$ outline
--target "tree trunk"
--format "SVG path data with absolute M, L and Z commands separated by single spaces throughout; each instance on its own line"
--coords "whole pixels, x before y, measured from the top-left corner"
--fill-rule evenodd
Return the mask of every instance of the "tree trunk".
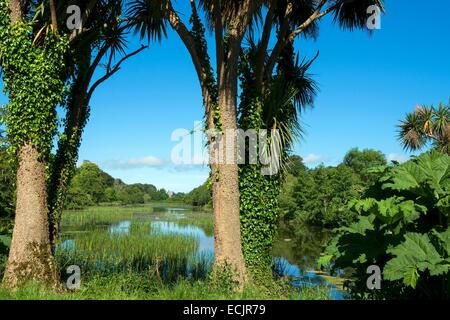
M 219 271 L 225 265 L 231 267 L 234 279 L 239 285 L 241 290 L 247 278 L 247 274 L 242 246 L 240 222 L 240 206 L 239 173 L 237 161 L 237 106 L 238 84 L 238 67 L 241 44 L 251 16 L 251 1 L 244 1 L 241 5 L 239 12 L 229 22 L 227 37 L 227 49 L 222 61 L 219 61 L 218 92 L 218 99 L 221 128 L 223 136 L 222 145 L 225 152 L 223 162 L 219 162 L 216 169 L 216 173 L 213 177 L 213 201 L 215 221 L 215 264 Z
M 78 159 L 78 153 L 81 141 L 81 136 L 88 119 L 89 111 L 89 100 L 86 92 L 90 79 L 86 80 L 82 76 L 77 80 L 76 85 L 71 93 L 71 97 L 66 118 L 64 137 L 59 140 L 58 147 L 53 163 L 49 182 L 48 191 L 49 223 L 50 246 L 54 249 L 60 230 L 60 225 L 68 188 L 76 168 L 76 163 Z
M 11 22 L 12 24 L 19 22 L 23 15 L 23 9 L 25 1 L 26 0 L 10 0 L 9 3 L 10 14 Z
M 229 266 L 234 273 L 233 278 L 242 288 L 246 278 L 246 270 L 241 243 L 240 220 L 240 204 L 239 183 L 237 159 L 237 142 L 236 131 L 237 127 L 236 114 L 236 102 L 237 91 L 233 87 L 233 82 L 226 82 L 232 86 L 225 85 L 223 88 L 219 88 L 219 101 L 220 119 L 222 126 L 223 137 L 222 139 L 224 154 L 223 163 L 219 163 L 213 167 L 213 202 L 215 222 L 215 264 L 218 271 L 225 266 Z M 233 160 L 230 164 L 229 160 Z
M 40 160 L 38 151 L 30 144 L 26 144 L 19 149 L 18 156 L 16 213 L 12 241 L 5 273 L 4 280 L 9 286 L 14 287 L 22 283 L 30 280 L 34 280 L 51 285 L 57 284 L 57 275 L 49 243 L 48 218 L 46 184 L 46 166 L 44 162 Z
M 82 130 L 77 127 L 66 129 L 66 140 L 59 143 L 59 147 L 55 157 L 53 171 L 50 178 L 48 191 L 49 217 L 49 241 L 53 251 L 54 250 L 59 234 L 62 215 L 69 185 L 73 176 L 78 158 L 78 151 L 81 139 Z

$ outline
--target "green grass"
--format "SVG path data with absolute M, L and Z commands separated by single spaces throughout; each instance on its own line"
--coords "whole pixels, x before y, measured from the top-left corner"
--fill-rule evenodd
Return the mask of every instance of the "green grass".
M 64 229 L 65 226 L 71 226 L 75 225 L 79 228 L 104 224 L 107 225 L 125 220 L 131 220 L 136 213 L 148 214 L 152 214 L 154 211 L 152 207 L 145 206 L 139 207 L 109 207 L 97 206 L 82 210 L 64 211 L 61 222 Z
M 94 299 L 99 300 L 226 300 L 319 300 L 326 299 L 326 293 L 320 289 L 306 289 L 300 294 L 284 283 L 275 281 L 264 285 L 248 284 L 241 293 L 231 289 L 228 285 L 218 283 L 209 279 L 197 281 L 181 280 L 174 285 L 161 285 L 153 278 L 135 274 L 127 274 L 123 274 L 90 277 L 86 280 L 82 280 L 81 288 L 76 291 L 61 290 L 57 291 L 49 289 L 35 283 L 30 283 L 13 292 L 0 286 L 0 300 L 90 300 Z

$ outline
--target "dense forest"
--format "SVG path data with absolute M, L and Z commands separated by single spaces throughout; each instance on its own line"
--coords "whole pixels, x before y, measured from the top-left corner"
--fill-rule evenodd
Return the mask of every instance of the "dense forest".
M 352 199 L 360 197 L 364 192 L 377 178 L 377 174 L 372 172 L 371 169 L 387 165 L 387 161 L 385 155 L 378 151 L 367 149 L 361 151 L 356 148 L 347 152 L 343 160 L 339 165 L 332 167 L 321 165 L 311 169 L 304 166 L 300 157 L 292 156 L 288 163 L 289 168 L 279 197 L 279 201 L 282 218 L 286 221 L 310 224 L 327 227 L 344 226 L 356 218 L 346 207 L 347 202 Z

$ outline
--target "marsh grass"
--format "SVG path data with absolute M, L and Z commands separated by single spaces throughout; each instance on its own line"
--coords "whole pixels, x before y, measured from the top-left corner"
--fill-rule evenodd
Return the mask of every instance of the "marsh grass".
M 67 290 L 57 291 L 51 290 L 32 282 L 13 292 L 0 286 L 0 299 L 56 299 L 60 300 L 85 299 L 123 299 L 127 300 L 140 299 L 180 299 L 197 300 L 220 299 L 242 300 L 286 299 L 323 299 L 327 296 L 316 288 L 306 288 L 300 292 L 294 289 L 286 279 L 267 279 L 264 283 L 253 281 L 247 284 L 242 292 L 236 292 L 225 279 L 218 279 L 210 273 L 213 255 L 198 252 L 199 240 L 193 235 L 168 234 L 157 228 L 152 228 L 152 221 L 156 219 L 175 222 L 181 226 L 193 225 L 202 228 L 209 237 L 214 232 L 211 213 L 185 211 L 182 218 L 147 206 L 129 207 L 105 207 L 99 206 L 85 210 L 64 212 L 62 226 L 63 233 L 55 253 L 63 287 L 69 275 L 65 271 L 69 265 L 78 265 L 81 270 L 81 289 L 74 291 Z M 125 221 L 129 222 L 123 230 L 116 227 Z
M 100 225 L 108 225 L 122 221 L 132 219 L 136 213 L 140 213 L 149 215 L 155 212 L 152 207 L 145 206 L 139 207 L 113 207 L 96 206 L 84 210 L 68 211 L 64 212 L 62 220 L 62 226 L 76 226 L 81 229 L 85 227 Z
M 213 217 L 210 215 L 204 214 L 200 214 L 200 215 L 193 217 L 189 216 L 189 215 L 182 219 L 180 219 L 176 222 L 181 226 L 185 226 L 190 225 L 196 226 L 204 230 L 206 235 L 210 237 L 214 236 L 214 232 Z
M 56 258 L 63 275 L 66 268 L 70 265 L 78 265 L 81 269 L 84 276 L 102 275 L 124 273 L 135 273 L 154 274 L 157 280 L 162 283 L 172 284 L 180 278 L 190 278 L 197 279 L 205 276 L 205 271 L 208 267 L 208 262 L 201 257 L 193 254 L 198 249 L 198 240 L 194 237 L 186 235 L 165 235 L 156 231 L 152 233 L 150 221 L 133 221 L 126 233 L 112 233 L 110 229 L 99 229 L 91 232 L 70 234 L 70 239 L 64 239 L 56 251 Z

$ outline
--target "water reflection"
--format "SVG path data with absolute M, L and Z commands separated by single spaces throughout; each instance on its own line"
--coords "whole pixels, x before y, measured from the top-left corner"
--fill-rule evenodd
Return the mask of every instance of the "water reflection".
M 313 270 L 302 269 L 297 265 L 289 263 L 289 261 L 282 257 L 278 258 L 274 258 L 274 273 L 280 276 L 289 276 L 292 280 L 292 284 L 296 287 L 300 289 L 306 287 L 318 287 L 327 288 L 327 296 L 331 299 L 338 300 L 342 300 L 346 298 L 346 292 L 336 284 L 340 282 L 335 280 L 338 278 L 334 278 Z
M 316 268 L 316 263 L 329 239 L 331 238 L 331 232 L 320 228 L 308 226 L 289 226 L 283 224 L 279 226 L 278 235 L 274 243 L 273 254 L 276 257 L 283 257 L 288 261 L 298 266 L 303 270 L 310 270 Z
M 110 234 L 115 235 L 126 235 L 130 234 L 130 229 L 132 222 L 128 220 L 124 221 L 122 221 L 116 224 L 110 226 L 108 231 L 109 231 Z
M 342 299 L 346 297 L 345 293 L 340 286 L 341 280 L 316 271 L 316 263 L 322 252 L 324 247 L 331 236 L 331 232 L 318 228 L 281 225 L 273 247 L 274 267 L 274 272 L 281 276 L 287 276 L 291 278 L 294 285 L 300 288 L 305 287 L 317 286 L 326 287 L 330 298 L 335 299 Z M 148 232 L 152 235 L 179 235 L 196 238 L 198 242 L 198 247 L 191 259 L 201 256 L 206 263 L 204 268 L 208 269 L 213 259 L 214 253 L 214 238 L 212 234 L 212 215 L 205 219 L 199 219 L 187 209 L 177 208 L 154 208 L 152 216 L 141 216 L 134 215 L 132 219 L 120 221 L 109 225 L 106 229 L 111 236 L 130 235 L 133 231 L 133 227 L 136 219 L 145 218 L 149 223 Z M 64 249 L 69 250 L 75 247 L 75 242 L 69 238 L 59 245 Z
M 333 277 L 325 273 L 316 271 L 317 267 L 317 262 L 323 251 L 325 246 L 332 236 L 331 231 L 316 227 L 301 225 L 303 226 L 289 226 L 283 224 L 279 226 L 278 236 L 274 243 L 273 253 L 275 265 L 274 268 L 275 273 L 284 276 L 292 277 L 294 285 L 298 287 L 323 286 L 328 288 L 328 296 L 333 299 L 345 299 L 346 293 L 342 288 L 342 281 L 343 271 L 338 270 L 336 275 L 338 278 Z
M 161 234 L 166 235 L 173 234 L 193 237 L 197 239 L 199 243 L 198 249 L 197 250 L 199 254 L 203 254 L 208 255 L 214 253 L 214 237 L 208 236 L 203 229 L 197 226 L 189 224 L 187 225 L 179 225 L 178 223 L 167 221 L 151 221 L 150 226 L 150 234 Z M 115 235 L 126 235 L 130 234 L 130 229 L 133 222 L 128 220 L 126 221 L 122 221 L 109 227 L 109 233 Z
M 198 253 L 205 254 L 214 254 L 214 237 L 207 236 L 204 230 L 197 226 L 188 224 L 183 226 L 173 222 L 163 221 L 151 221 L 151 228 L 152 232 L 163 234 L 174 234 L 190 236 L 197 238 L 199 242 Z

